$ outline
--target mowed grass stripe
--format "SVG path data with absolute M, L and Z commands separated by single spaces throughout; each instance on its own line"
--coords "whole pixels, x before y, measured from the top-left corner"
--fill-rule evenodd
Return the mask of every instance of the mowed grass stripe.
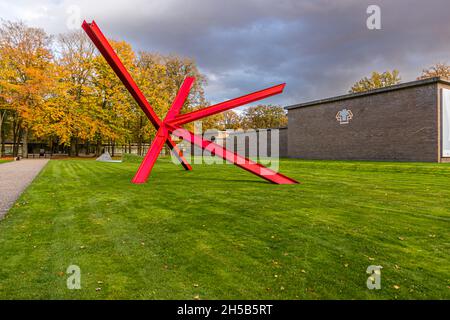
M 188 173 L 165 158 L 158 160 L 148 184 L 134 186 L 130 183 L 139 163 L 101 163 L 85 160 L 51 161 L 0 224 L 0 298 L 125 299 L 217 299 L 335 299 L 449 298 L 449 250 L 450 165 L 441 164 L 281 160 L 281 172 L 301 181 L 301 185 L 281 186 L 269 184 L 244 171 L 229 165 L 194 165 L 194 170 Z M 372 264 L 382 265 L 382 290 L 371 291 L 366 288 L 366 267 Z M 70 264 L 80 265 L 82 272 L 82 290 L 67 290 L 65 270 Z

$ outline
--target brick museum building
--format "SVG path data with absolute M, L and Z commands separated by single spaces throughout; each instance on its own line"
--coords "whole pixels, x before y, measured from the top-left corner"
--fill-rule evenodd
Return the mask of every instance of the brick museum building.
M 310 159 L 413 161 L 438 162 L 450 162 L 450 81 L 442 78 L 430 78 L 401 84 L 361 93 L 350 94 L 303 103 L 286 107 L 288 111 L 287 151 L 288 157 Z

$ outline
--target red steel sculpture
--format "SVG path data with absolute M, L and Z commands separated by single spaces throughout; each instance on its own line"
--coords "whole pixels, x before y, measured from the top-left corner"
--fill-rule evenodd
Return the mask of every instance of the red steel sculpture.
M 290 178 L 249 159 L 232 152 L 181 127 L 184 124 L 262 99 L 281 93 L 286 84 L 278 85 L 224 102 L 184 114 L 179 114 L 196 78 L 186 77 L 165 118 L 161 120 L 154 111 L 109 43 L 95 22 L 88 23 L 84 20 L 82 27 L 111 67 L 157 130 L 157 134 L 151 145 L 132 182 L 138 184 L 146 182 L 157 159 L 165 143 L 169 146 L 186 170 L 193 170 L 171 138 L 171 134 L 187 141 L 242 168 L 275 184 L 295 184 L 299 182 Z

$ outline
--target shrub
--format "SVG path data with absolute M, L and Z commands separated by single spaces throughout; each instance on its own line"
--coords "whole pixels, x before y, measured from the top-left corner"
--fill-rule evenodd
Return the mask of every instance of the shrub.
M 143 158 L 143 156 L 135 155 L 137 154 L 124 153 L 122 156 L 123 163 L 124 162 L 134 163 L 138 163 L 142 162 Z

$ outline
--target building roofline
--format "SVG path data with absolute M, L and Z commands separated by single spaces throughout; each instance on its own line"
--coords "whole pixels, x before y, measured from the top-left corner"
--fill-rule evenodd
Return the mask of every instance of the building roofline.
M 316 100 L 284 107 L 287 110 L 327 103 L 367 96 L 387 92 L 397 90 L 430 84 L 437 83 L 442 83 L 450 86 L 450 80 L 444 78 L 438 77 L 434 77 L 426 79 L 413 81 L 390 86 L 371 90 L 363 92 L 353 93 L 327 98 Z

